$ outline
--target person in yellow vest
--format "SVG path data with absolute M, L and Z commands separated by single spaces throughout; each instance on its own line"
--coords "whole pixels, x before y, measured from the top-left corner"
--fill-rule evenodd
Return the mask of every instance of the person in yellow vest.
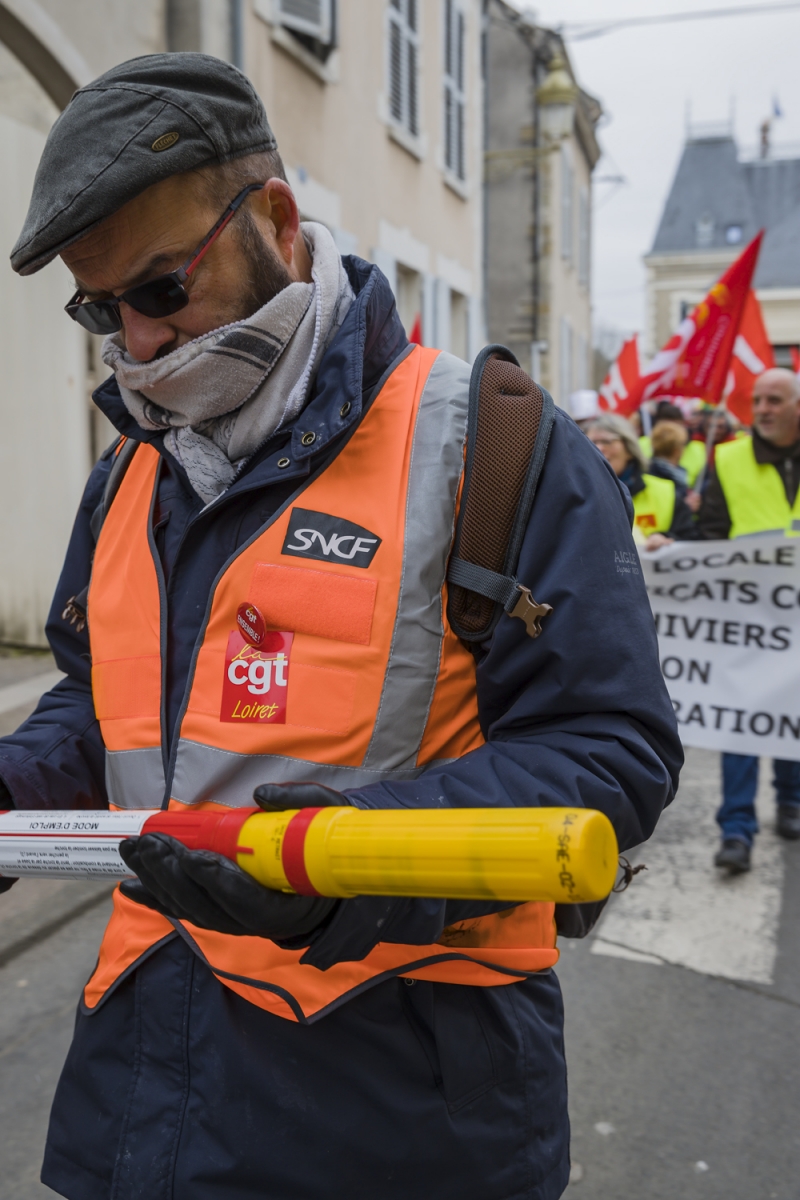
M 702 426 L 702 422 L 698 423 L 696 416 L 691 417 L 688 422 L 684 420 L 683 412 L 676 405 L 663 401 L 658 404 L 652 425 L 651 434 L 639 436 L 639 443 L 646 458 L 651 460 L 654 455 L 652 433 L 660 423 L 667 422 L 680 424 L 687 430 L 687 438 L 678 463 L 686 474 L 686 484 L 692 489 L 706 462 L 705 434 L 698 437 L 692 435 Z
M 606 414 L 596 420 L 588 431 L 588 437 L 596 445 L 631 495 L 634 515 L 633 519 L 634 539 L 648 549 L 655 549 L 671 540 L 693 540 L 695 533 L 692 515 L 683 497 L 679 494 L 674 480 L 657 477 L 646 470 L 647 462 L 633 428 L 625 418 L 612 414 Z
M 660 420 L 653 428 L 651 439 L 651 447 L 652 453 L 648 468 L 648 473 L 662 478 L 671 479 L 675 482 L 678 495 L 684 499 L 690 511 L 694 514 L 698 511 L 701 501 L 700 494 L 692 490 L 688 470 L 684 463 L 687 444 L 688 432 L 683 422 L 667 420 Z
M 680 459 L 680 465 L 686 472 L 688 488 L 692 489 L 706 463 L 706 433 L 705 420 L 703 414 L 703 402 L 695 399 L 687 417 L 677 406 L 673 406 L 680 415 L 678 418 L 687 430 L 688 440 Z
M 651 460 L 653 452 L 652 434 L 658 424 L 665 421 L 683 423 L 683 415 L 680 408 L 668 400 L 664 399 L 657 401 L 655 408 L 651 413 L 650 426 L 650 432 L 646 434 L 637 429 L 638 440 L 646 459 Z M 642 425 L 643 412 L 639 408 L 629 419 L 631 423 L 640 426 Z M 652 403 L 648 404 L 648 412 Z
M 692 438 L 687 444 L 681 455 L 680 464 L 687 474 L 687 481 L 689 488 L 693 487 L 705 465 L 707 456 L 705 441 Z
M 46 629 L 64 680 L 44 696 L 35 715 L 0 743 L 1 808 L 226 810 L 230 808 L 589 806 L 611 817 L 622 849 L 646 840 L 675 791 L 682 753 L 658 660 L 653 622 L 630 534 L 624 489 L 570 418 L 541 396 L 551 436 L 513 579 L 485 569 L 492 622 L 455 635 L 448 585 L 471 417 L 470 365 L 445 351 L 407 340 L 389 282 L 375 264 L 341 254 L 325 225 L 302 221 L 265 110 L 250 81 L 227 62 L 202 54 L 171 53 L 123 62 L 75 94 L 49 134 L 12 266 L 27 276 L 60 255 L 76 279 L 65 317 L 104 337 L 101 354 L 111 373 L 94 397 L 120 434 L 88 479 Z M 54 1101 L 42 1180 L 69 1200 L 317 1200 L 510 1200 L 555 1200 L 569 1183 L 569 1145 L 562 1005 L 555 967 L 560 914 L 552 904 L 371 897 L 336 900 L 316 895 L 299 867 L 293 894 L 262 887 L 230 860 L 152 833 L 122 846 L 132 876 L 117 890 Z M 550 606 L 540 634 L 493 601 L 497 580 Z M 514 365 L 491 355 L 478 361 L 499 380 L 530 388 Z
M 762 374 L 754 383 L 752 436 L 733 439 L 716 447 L 714 466 L 709 475 L 698 520 L 699 535 L 704 539 L 731 538 L 768 531 L 783 531 L 791 536 L 800 536 L 800 379 L 791 371 L 775 367 Z M 754 804 L 758 784 L 759 758 L 725 752 L 722 756 L 723 802 L 716 816 L 723 839 L 714 864 L 734 874 L 750 870 L 753 840 L 759 829 Z M 777 760 L 773 762 L 778 834 L 790 840 L 800 839 L 800 761 Z

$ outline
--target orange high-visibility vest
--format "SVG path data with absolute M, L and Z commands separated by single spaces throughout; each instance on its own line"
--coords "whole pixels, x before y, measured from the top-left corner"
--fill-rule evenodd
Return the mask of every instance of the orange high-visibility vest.
M 161 456 L 145 443 L 137 449 L 103 525 L 95 555 L 88 610 L 94 703 L 107 751 L 107 785 L 112 808 L 251 806 L 254 787 L 263 782 L 315 781 L 341 790 L 383 780 L 411 780 L 432 766 L 456 759 L 481 745 L 473 654 L 452 634 L 447 621 L 445 575 L 462 475 L 469 377 L 466 363 L 416 346 L 400 360 L 348 441 L 326 468 L 310 480 L 226 563 L 213 590 L 187 688 L 178 740 L 168 765 L 162 755 L 161 702 L 164 652 L 158 563 L 149 531 Z M 118 889 L 95 971 L 85 990 L 86 1007 L 94 1008 L 122 974 L 176 928 L 222 983 L 257 1005 L 285 1018 L 304 1021 L 316 1018 L 366 987 L 396 975 L 461 984 L 494 985 L 512 982 L 556 963 L 554 905 L 535 902 L 448 928 L 435 946 L 379 944 L 360 962 L 340 962 L 325 971 L 300 963 L 303 951 L 285 951 L 266 938 L 227 936 L 168 919 L 124 898 Z M 267 631 L 261 651 L 241 636 L 240 609 L 248 629 L 262 617 Z

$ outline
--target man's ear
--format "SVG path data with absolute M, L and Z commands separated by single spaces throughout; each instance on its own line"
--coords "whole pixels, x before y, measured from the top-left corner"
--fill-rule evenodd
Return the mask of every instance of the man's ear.
M 293 193 L 288 183 L 278 178 L 271 178 L 264 186 L 262 190 L 252 194 L 252 207 L 256 218 L 269 223 L 277 251 L 288 266 L 292 264 L 295 240 L 299 232 L 300 218 L 298 207 Z

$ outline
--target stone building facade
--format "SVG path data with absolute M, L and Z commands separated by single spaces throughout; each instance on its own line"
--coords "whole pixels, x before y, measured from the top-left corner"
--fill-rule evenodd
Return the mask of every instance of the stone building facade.
M 567 407 L 571 392 L 592 385 L 591 236 L 592 210 L 591 175 L 600 155 L 595 129 L 602 112 L 598 102 L 578 86 L 562 40 L 502 0 L 486 0 L 486 160 L 485 183 L 487 333 L 490 340 L 509 344 L 523 367 L 551 391 L 557 403 Z

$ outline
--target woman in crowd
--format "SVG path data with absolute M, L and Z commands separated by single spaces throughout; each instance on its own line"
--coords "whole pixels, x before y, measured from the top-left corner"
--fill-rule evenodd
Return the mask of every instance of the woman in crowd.
M 655 549 L 674 540 L 693 540 L 696 535 L 692 514 L 683 496 L 678 493 L 674 478 L 661 478 L 646 471 L 647 461 L 633 429 L 628 421 L 616 415 L 608 414 L 598 418 L 588 430 L 588 436 L 606 458 L 615 473 L 628 488 L 633 501 L 634 511 L 634 538 L 648 549 Z
M 652 436 L 652 456 L 647 470 L 649 474 L 664 479 L 672 480 L 676 487 L 676 495 L 685 501 L 693 515 L 698 511 L 701 501 L 700 495 L 691 488 L 691 483 L 684 459 L 688 435 L 686 427 L 682 422 L 663 420 L 653 427 Z
M 651 438 L 651 456 L 648 473 L 663 479 L 671 480 L 676 484 L 677 494 L 684 496 L 688 485 L 687 472 L 680 462 L 683 451 L 688 440 L 688 433 L 685 426 L 677 421 L 661 421 L 653 427 Z

